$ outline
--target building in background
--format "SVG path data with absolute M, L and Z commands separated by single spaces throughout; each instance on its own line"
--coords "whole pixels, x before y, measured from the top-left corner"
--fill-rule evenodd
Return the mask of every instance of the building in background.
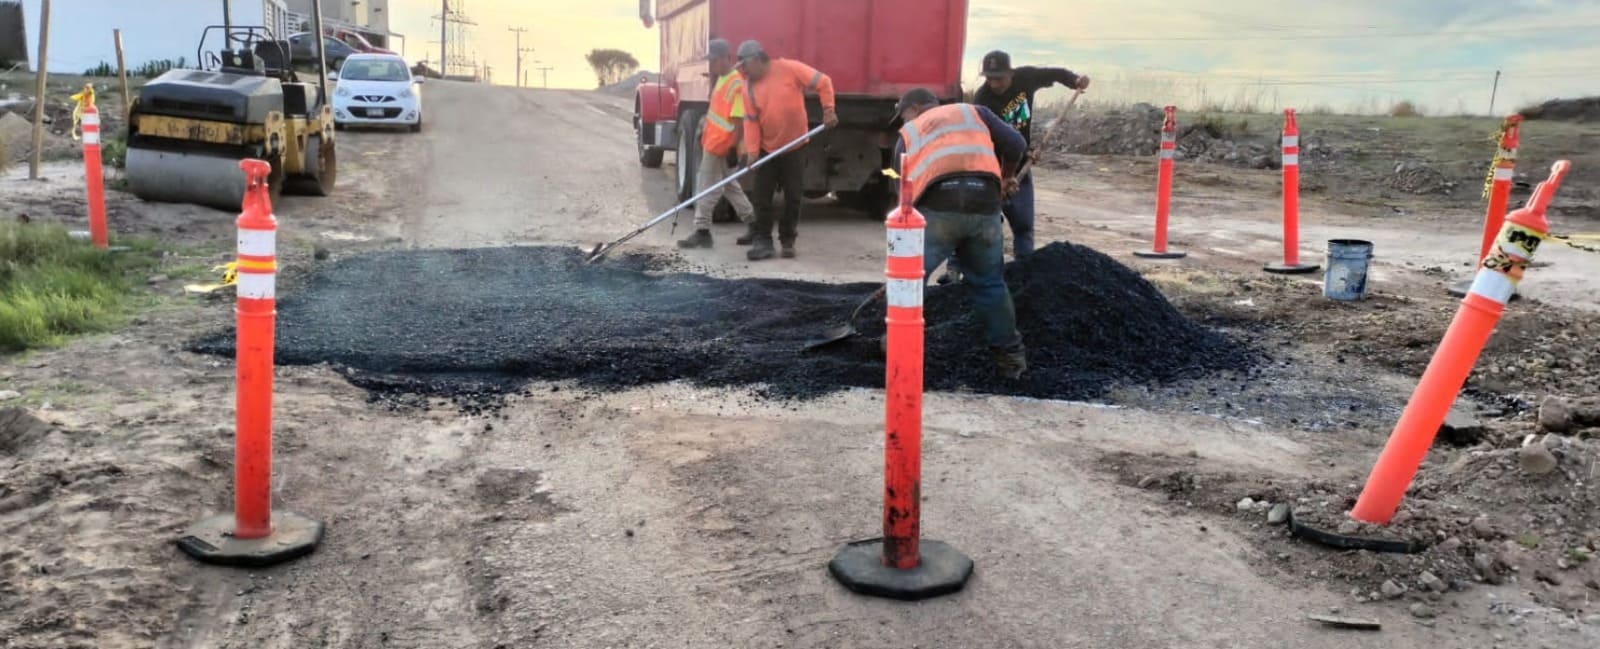
M 349 33 L 355 33 L 370 46 L 388 50 L 401 55 L 405 54 L 404 36 L 390 31 L 390 0 L 321 0 L 325 33 L 350 42 Z M 308 31 L 311 19 L 313 0 L 287 0 L 295 32 Z M 366 46 L 358 42 L 349 43 L 358 50 L 367 50 Z
M 207 26 L 223 24 L 223 0 L 162 0 L 158 2 L 133 2 L 126 0 L 56 0 L 52 5 L 48 59 L 49 72 L 78 74 L 104 63 L 115 65 L 116 55 L 112 33 L 115 28 L 122 30 L 126 62 L 130 69 L 137 69 L 147 63 L 165 61 L 196 66 L 201 35 Z M 265 25 L 284 38 L 290 26 L 290 12 L 285 0 L 231 0 L 231 18 L 234 25 Z M 21 38 L 25 52 L 17 61 L 26 61 L 30 70 L 34 70 L 39 25 L 41 0 L 19 0 L 21 15 Z M 214 51 L 224 48 L 221 33 L 213 33 L 205 45 L 206 49 Z M 0 18 L 0 31 L 7 28 L 6 20 Z M 7 14 L 0 3 L 0 17 Z

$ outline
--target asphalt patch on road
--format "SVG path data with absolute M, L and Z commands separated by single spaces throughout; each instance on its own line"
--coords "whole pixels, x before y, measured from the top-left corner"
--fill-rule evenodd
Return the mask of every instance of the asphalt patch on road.
M 488 398 L 523 389 L 529 381 L 574 381 L 588 389 L 610 390 L 681 379 L 705 386 L 751 386 L 762 397 L 805 399 L 852 387 L 883 387 L 884 364 L 877 339 L 884 333 L 882 301 L 864 311 L 857 324 L 864 336 L 806 353 L 801 347 L 844 319 L 878 284 L 834 284 L 772 279 L 728 279 L 672 270 L 662 259 L 636 256 L 590 266 L 574 248 L 520 247 L 456 250 L 385 251 L 342 260 L 314 273 L 301 288 L 279 301 L 276 358 L 279 365 L 333 364 L 358 385 L 381 392 Z M 929 287 L 926 300 L 928 389 L 1091 401 L 1122 385 L 1163 383 L 1252 368 L 1260 354 L 1228 336 L 1187 319 L 1135 271 L 1089 248 L 1056 242 L 1006 267 L 1031 368 L 1019 381 L 997 377 L 963 285 Z M 232 355 L 231 330 L 197 340 L 190 348 L 205 353 Z

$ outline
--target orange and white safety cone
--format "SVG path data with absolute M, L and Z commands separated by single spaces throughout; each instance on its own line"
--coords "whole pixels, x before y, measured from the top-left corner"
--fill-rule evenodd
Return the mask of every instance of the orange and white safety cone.
M 1299 134 L 1294 109 L 1286 109 L 1282 140 L 1283 212 L 1283 262 L 1266 265 L 1265 270 L 1270 273 L 1283 274 L 1307 274 L 1320 270 L 1320 265 L 1301 263 L 1299 255 L 1299 182 L 1300 177 L 1299 146 Z
M 238 220 L 238 274 L 237 287 L 235 511 L 202 520 L 191 526 L 176 543 L 186 553 L 200 561 L 222 565 L 261 566 L 277 564 L 311 553 L 323 538 L 324 524 L 292 512 L 271 509 L 272 417 L 275 317 L 275 246 L 276 224 L 268 192 L 269 162 L 247 158 L 239 163 L 247 182 L 242 212 Z
M 92 84 L 86 84 L 84 90 L 72 97 L 77 103 L 74 116 L 81 131 L 85 164 L 86 194 L 90 238 L 94 247 L 104 250 L 109 247 L 104 188 L 100 119 L 95 103 L 95 93 Z
M 1485 189 L 1485 197 L 1488 201 L 1479 255 L 1474 259 L 1480 263 L 1488 254 L 1503 225 L 1515 176 L 1515 169 L 1520 141 L 1520 131 L 1521 115 L 1514 114 L 1506 117 L 1502 124 L 1500 133 L 1497 139 L 1497 151 L 1491 167 L 1488 185 Z M 1473 281 L 1469 279 L 1447 288 L 1449 294 L 1458 297 L 1465 297 Z
M 1135 251 L 1134 256 L 1153 259 L 1176 259 L 1186 257 L 1186 253 L 1168 250 L 1168 223 L 1174 172 L 1177 133 L 1176 128 L 1176 107 L 1166 106 L 1159 151 L 1155 230 L 1152 251 Z
M 910 184 L 902 180 L 900 206 L 888 216 L 887 306 L 886 423 L 883 538 L 846 544 L 829 563 L 830 573 L 847 588 L 861 594 L 904 600 L 919 600 L 960 591 L 970 577 L 975 566 L 970 558 L 943 542 L 920 539 L 920 467 L 925 325 L 923 317 L 925 218 L 912 206 Z
M 1545 211 L 1571 165 L 1567 160 L 1554 163 L 1550 177 L 1538 186 L 1528 204 L 1511 215 L 1503 227 L 1491 251 L 1483 259 L 1474 282 L 1423 375 L 1380 456 L 1351 514 L 1355 520 L 1384 525 L 1392 519 L 1446 416 L 1493 331 L 1539 245 L 1549 236 Z

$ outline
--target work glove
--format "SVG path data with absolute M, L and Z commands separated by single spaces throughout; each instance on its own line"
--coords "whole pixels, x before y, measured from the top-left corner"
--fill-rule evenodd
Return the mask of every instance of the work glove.
M 823 124 L 830 128 L 836 127 L 839 123 L 839 119 L 835 109 L 831 108 L 823 110 Z

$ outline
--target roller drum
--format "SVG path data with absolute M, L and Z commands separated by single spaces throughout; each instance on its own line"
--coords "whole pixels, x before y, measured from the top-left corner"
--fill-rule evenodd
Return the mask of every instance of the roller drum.
M 229 211 L 240 211 L 245 191 L 245 178 L 238 163 L 246 157 L 243 153 L 233 157 L 211 153 L 190 153 L 129 147 L 126 160 L 126 175 L 131 193 L 143 199 L 156 202 L 191 203 Z

